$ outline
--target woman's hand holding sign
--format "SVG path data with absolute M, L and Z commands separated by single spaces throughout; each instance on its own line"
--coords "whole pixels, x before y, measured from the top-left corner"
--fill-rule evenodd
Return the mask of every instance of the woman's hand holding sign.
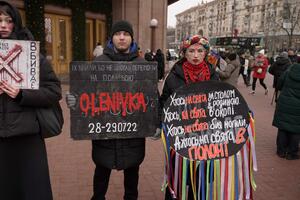
M 21 90 L 17 87 L 9 84 L 8 83 L 6 80 L 2 80 L 0 84 L 0 94 L 5 93 L 11 97 L 12 98 L 16 98 L 20 91 Z

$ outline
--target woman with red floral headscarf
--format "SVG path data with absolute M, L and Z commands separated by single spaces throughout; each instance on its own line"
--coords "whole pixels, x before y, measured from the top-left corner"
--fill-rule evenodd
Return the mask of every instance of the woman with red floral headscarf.
M 207 60 L 210 47 L 207 39 L 198 35 L 193 35 L 195 36 L 190 37 L 182 43 L 181 47 L 181 51 L 184 57 L 177 62 L 176 62 L 173 67 L 166 79 L 164 85 L 162 94 L 160 98 L 160 102 L 162 106 L 171 94 L 178 88 L 183 85 L 201 81 L 214 80 L 218 80 L 218 76 L 213 67 Z
M 160 109 L 162 110 L 164 104 L 172 93 L 181 86 L 201 81 L 215 80 L 219 79 L 217 74 L 211 64 L 207 61 L 209 49 L 210 49 L 208 40 L 206 38 L 196 35 L 191 37 L 184 41 L 181 46 L 181 50 L 183 58 L 176 63 L 174 65 L 172 69 L 166 79 L 164 85 L 162 94 L 160 98 Z M 167 187 L 165 198 L 167 200 L 172 200 L 173 198 L 168 188 Z M 191 196 L 187 199 L 193 199 Z

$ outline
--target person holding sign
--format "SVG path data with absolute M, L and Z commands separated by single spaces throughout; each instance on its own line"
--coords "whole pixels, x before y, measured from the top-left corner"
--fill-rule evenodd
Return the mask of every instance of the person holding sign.
M 139 166 L 143 161 L 145 154 L 145 138 L 130 138 L 122 139 L 100 139 L 92 141 L 92 157 L 96 167 L 94 175 L 94 183 L 93 190 L 94 192 L 92 200 L 104 200 L 108 188 L 111 171 L 113 169 L 124 170 L 124 187 L 125 189 L 124 200 L 136 200 L 138 197 Z M 109 40 L 106 47 L 104 48 L 103 55 L 96 57 L 94 61 L 121 61 L 128 62 L 126 61 L 134 62 L 145 61 L 144 59 L 138 56 L 138 46 L 133 40 L 133 29 L 131 24 L 127 21 L 118 21 L 113 24 L 111 31 L 111 40 Z M 71 95 L 67 95 L 67 103 L 69 107 L 75 106 L 76 102 L 75 96 L 70 94 Z
M 227 64 L 224 70 L 219 69 L 221 68 L 216 68 L 216 72 L 217 71 L 219 75 L 221 80 L 230 84 L 236 87 L 237 85 L 240 69 L 240 63 L 239 58 L 238 58 L 236 53 L 232 52 L 228 52 L 230 53 L 227 53 L 226 60 Z
M 13 84 L 11 84 L 6 80 L 12 73 L 11 67 L 17 63 L 7 62 L 14 53 L 13 49 L 9 51 L 8 46 L 5 45 L 5 41 L 14 40 L 25 40 L 30 41 L 35 40 L 27 28 L 23 27 L 20 14 L 16 8 L 4 1 L 0 1 L 0 32 L 1 48 L 7 48 L 9 52 L 7 55 L 1 55 L 1 62 L 0 95 L 0 169 L 0 199 L 11 200 L 20 200 L 24 199 L 37 200 L 53 200 L 50 182 L 48 164 L 45 144 L 44 139 L 40 136 L 41 129 L 37 120 L 36 108 L 49 107 L 54 103 L 58 103 L 61 98 L 61 91 L 60 82 L 57 78 L 49 62 L 41 55 L 39 61 L 40 71 L 39 76 L 40 84 L 38 90 L 21 89 Z M 24 63 L 18 63 L 18 68 L 21 68 Z
M 207 39 L 198 35 L 193 36 L 188 38 L 182 43 L 181 47 L 181 51 L 184 57 L 174 64 L 174 66 L 166 78 L 162 94 L 160 97 L 160 101 L 161 109 L 167 100 L 173 92 L 181 86 L 191 84 L 196 82 L 212 80 L 218 80 L 218 76 L 214 69 L 207 61 L 207 56 L 210 49 L 209 43 Z M 168 188 L 166 190 L 165 200 L 169 200 L 173 199 L 170 192 Z
M 255 190 L 256 186 L 252 172 L 257 170 L 257 166 L 255 148 L 255 137 L 253 119 L 246 102 L 237 89 L 231 84 L 219 81 L 215 72 L 212 68 L 206 61 L 207 52 L 209 51 L 209 45 L 206 39 L 196 35 L 183 42 L 182 49 L 184 58 L 181 62 L 176 63 L 166 80 L 162 94 L 160 99 L 162 112 L 162 125 L 161 138 L 163 143 L 165 155 L 165 169 L 163 189 L 166 189 L 165 200 L 186 199 L 190 200 L 195 199 L 252 199 L 252 190 Z

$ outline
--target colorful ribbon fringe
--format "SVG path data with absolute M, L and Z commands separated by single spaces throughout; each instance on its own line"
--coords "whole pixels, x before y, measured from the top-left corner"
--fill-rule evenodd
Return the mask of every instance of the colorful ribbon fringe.
M 165 152 L 165 176 L 162 191 L 168 187 L 171 194 L 174 199 L 183 200 L 189 199 L 190 200 L 236 200 L 253 199 L 252 191 L 257 188 L 254 178 L 254 171 L 257 171 L 257 166 L 255 148 L 255 140 L 256 136 L 255 134 L 254 119 L 250 113 L 250 124 L 247 129 L 248 133 L 248 139 L 241 150 L 237 154 L 227 158 L 202 161 L 193 161 L 181 156 L 171 148 L 168 140 L 166 140 L 166 133 L 163 128 L 161 134 Z

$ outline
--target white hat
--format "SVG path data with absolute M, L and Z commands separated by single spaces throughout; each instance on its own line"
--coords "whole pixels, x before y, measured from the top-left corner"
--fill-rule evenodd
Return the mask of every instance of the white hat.
M 264 55 L 265 53 L 264 49 L 262 49 L 257 53 Z

